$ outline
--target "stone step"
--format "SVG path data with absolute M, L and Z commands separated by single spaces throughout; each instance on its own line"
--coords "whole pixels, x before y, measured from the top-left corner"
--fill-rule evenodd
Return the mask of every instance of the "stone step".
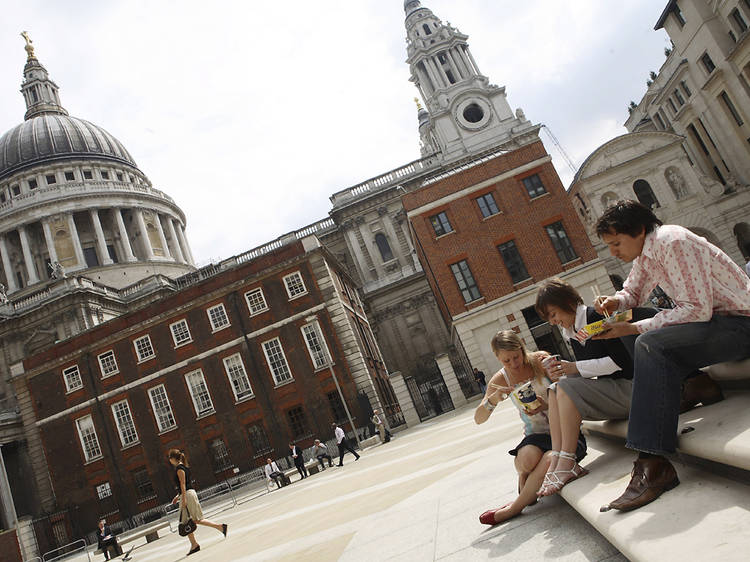
M 743 391 L 726 391 L 724 401 L 708 406 L 700 406 L 681 415 L 679 419 L 678 434 L 678 448 L 679 452 L 695 457 L 745 470 L 750 471 L 750 393 Z M 627 431 L 627 421 L 584 422 L 583 427 L 587 435 L 602 435 L 625 439 Z
M 635 511 L 624 513 L 616 511 L 600 512 L 600 507 L 609 503 L 624 491 L 629 481 L 634 454 L 615 441 L 594 435 L 589 441 L 589 454 L 581 463 L 591 471 L 588 475 L 567 485 L 561 492 L 561 496 L 598 531 L 632 562 L 678 560 L 693 561 L 720 560 L 724 562 L 749 560 L 750 547 L 750 486 L 699 468 L 675 464 L 681 484 L 651 503 Z

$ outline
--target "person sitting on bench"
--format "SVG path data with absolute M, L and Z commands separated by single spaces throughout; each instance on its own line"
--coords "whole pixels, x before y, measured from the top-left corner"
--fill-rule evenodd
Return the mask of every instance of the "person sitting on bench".
M 277 488 L 282 488 L 283 474 L 279 469 L 277 463 L 270 458 L 267 459 L 267 464 L 264 468 L 265 474 L 267 479 L 272 480 L 277 484 Z
M 319 439 L 315 439 L 313 448 L 312 452 L 312 456 L 319 461 L 321 466 L 321 470 L 325 470 L 325 466 L 323 460 L 327 459 L 329 467 L 333 466 L 332 461 L 332 457 L 328 454 L 326 445 L 322 443 Z
M 114 551 L 114 557 L 123 554 L 117 542 L 116 537 L 104 519 L 101 519 L 98 524 L 97 536 L 98 544 L 98 549 L 102 551 L 106 560 L 110 560 L 110 550 Z

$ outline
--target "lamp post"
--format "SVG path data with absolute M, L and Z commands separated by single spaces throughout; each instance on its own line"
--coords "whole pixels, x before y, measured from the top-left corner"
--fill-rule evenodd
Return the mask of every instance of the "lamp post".
M 333 361 L 322 333 L 322 330 L 319 325 L 317 316 L 312 315 L 305 318 L 305 320 L 308 324 L 312 324 L 316 335 L 320 340 L 324 358 L 327 364 L 330 374 L 334 381 L 348 420 L 353 431 L 359 448 L 361 449 L 361 444 L 358 433 L 355 426 L 337 377 L 333 368 Z

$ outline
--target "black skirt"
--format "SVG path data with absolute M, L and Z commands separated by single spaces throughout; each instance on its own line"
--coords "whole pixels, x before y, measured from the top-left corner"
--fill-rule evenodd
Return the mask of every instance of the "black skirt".
M 513 456 L 517 456 L 519 450 L 526 445 L 533 445 L 545 452 L 552 450 L 551 437 L 548 433 L 536 433 L 525 436 L 524 438 L 514 449 L 509 451 L 509 454 Z M 579 463 L 587 454 L 587 444 L 584 435 L 579 432 L 579 435 L 576 450 L 576 458 Z

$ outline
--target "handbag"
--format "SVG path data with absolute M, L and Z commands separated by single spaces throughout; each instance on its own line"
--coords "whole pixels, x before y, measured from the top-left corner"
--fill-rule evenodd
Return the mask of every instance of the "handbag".
M 186 505 L 185 510 L 188 516 L 187 522 L 178 524 L 178 532 L 180 536 L 186 536 L 192 533 L 197 529 L 197 525 L 190 515 Z

